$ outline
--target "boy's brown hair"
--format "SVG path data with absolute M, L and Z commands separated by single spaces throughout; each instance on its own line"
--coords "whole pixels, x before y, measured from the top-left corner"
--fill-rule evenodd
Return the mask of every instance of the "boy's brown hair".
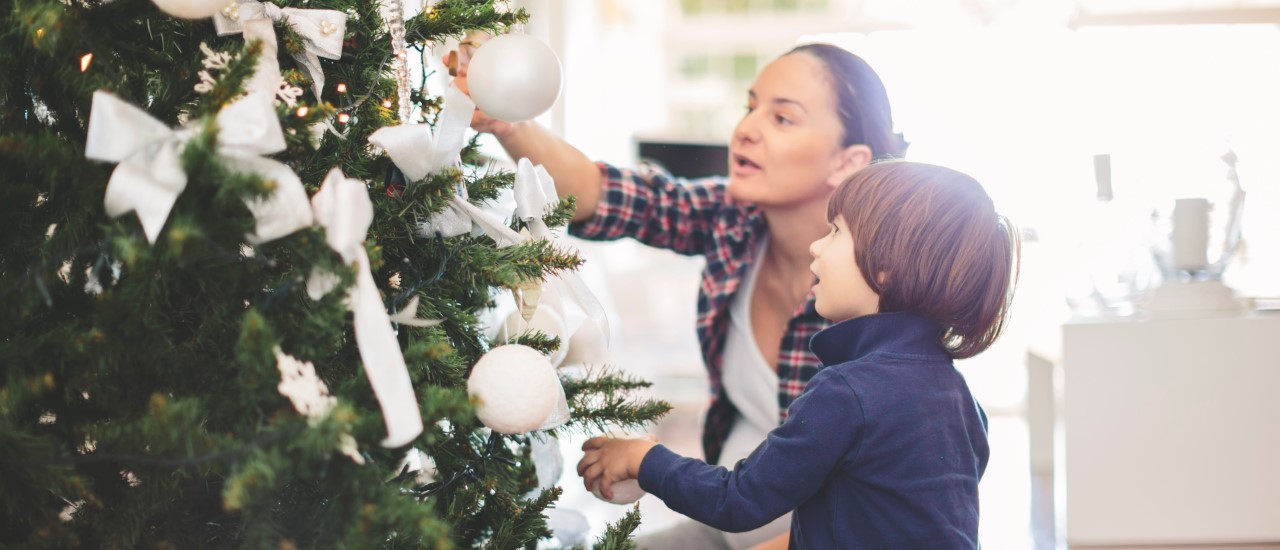
M 880 295 L 880 312 L 913 312 L 943 325 L 940 342 L 954 359 L 969 358 L 988 348 L 1004 329 L 1018 274 L 1021 243 L 1013 223 L 995 211 L 992 200 L 978 182 L 966 174 L 940 166 L 904 161 L 879 162 L 859 171 L 836 190 L 828 203 L 828 220 L 843 216 L 854 242 L 855 260 L 865 281 Z

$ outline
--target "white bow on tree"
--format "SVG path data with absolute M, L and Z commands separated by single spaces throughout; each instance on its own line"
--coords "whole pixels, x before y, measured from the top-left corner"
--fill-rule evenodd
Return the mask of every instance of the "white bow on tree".
M 119 163 L 108 183 L 104 203 L 108 216 L 118 217 L 132 211 L 137 213 L 148 241 L 154 244 L 178 197 L 186 187 L 188 177 L 182 166 L 181 155 L 186 145 L 199 131 L 200 123 L 195 122 L 176 130 L 171 129 L 142 110 L 105 91 L 94 92 L 85 152 L 88 159 Z M 222 109 L 216 117 L 218 129 L 217 152 L 228 169 L 239 172 L 254 173 L 276 183 L 275 192 L 263 199 L 246 199 L 246 204 L 257 220 L 256 231 L 246 237 L 255 244 L 276 239 L 311 224 L 312 217 L 305 189 L 296 174 L 286 165 L 260 156 L 285 150 L 286 144 L 271 98 L 265 94 L 255 93 L 245 96 Z
M 513 187 L 513 192 L 516 202 L 516 216 L 525 222 L 533 237 L 552 239 L 554 235 L 542 219 L 545 214 L 559 203 L 558 195 L 552 177 L 542 165 L 535 165 L 527 158 L 522 158 L 518 161 Z
M 466 132 L 476 107 L 469 96 L 453 85 L 444 94 L 444 105 L 434 135 L 430 126 L 423 124 L 404 124 L 380 128 L 369 137 L 370 143 L 384 150 L 410 182 L 415 182 L 454 164 L 466 142 Z M 448 208 L 424 223 L 421 233 L 427 236 L 433 236 L 438 233 L 445 237 L 453 237 L 468 233 L 472 228 L 472 217 L 466 212 L 467 208 L 475 208 L 466 201 L 465 188 L 461 188 L 459 196 L 454 196 Z M 508 245 L 520 241 L 517 235 Z
M 335 60 L 341 58 L 346 16 L 343 12 L 333 10 L 281 8 L 269 2 L 265 3 L 254 0 L 239 0 L 214 15 L 215 29 L 220 36 L 243 33 L 245 40 L 257 39 L 263 42 L 263 51 L 258 60 L 258 68 L 246 89 L 266 91 L 274 95 L 280 84 L 281 75 L 276 56 L 278 47 L 273 23 L 287 23 L 303 40 L 303 50 L 293 55 L 299 67 L 312 81 L 316 99 L 321 98 L 325 79 L 318 57 Z
M 445 106 L 437 124 L 437 130 L 434 135 L 430 126 L 425 124 L 405 124 L 383 127 L 369 136 L 370 143 L 384 150 L 412 183 L 454 164 L 466 142 L 465 133 L 470 123 L 475 106 L 468 96 L 455 86 L 450 86 L 446 91 L 444 97 Z
M 357 273 L 356 284 L 347 294 L 347 305 L 354 315 L 355 336 L 367 377 L 381 407 L 388 434 L 381 444 L 386 447 L 398 447 L 409 443 L 423 431 L 423 425 L 411 379 L 389 317 L 372 275 L 364 242 L 374 214 L 366 185 L 361 181 L 345 177 L 339 169 L 335 168 L 329 172 L 320 189 L 312 198 L 316 222 L 326 229 L 326 241 L 348 265 L 355 264 Z M 317 300 L 333 288 L 332 278 L 320 273 L 313 273 L 307 285 L 310 296 Z

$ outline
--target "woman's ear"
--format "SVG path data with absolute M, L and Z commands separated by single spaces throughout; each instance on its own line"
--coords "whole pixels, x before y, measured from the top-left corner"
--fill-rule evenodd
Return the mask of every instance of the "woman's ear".
M 834 166 L 828 178 L 827 184 L 834 189 L 855 173 L 870 164 L 873 158 L 871 148 L 864 144 L 855 144 L 843 148 L 833 161 Z

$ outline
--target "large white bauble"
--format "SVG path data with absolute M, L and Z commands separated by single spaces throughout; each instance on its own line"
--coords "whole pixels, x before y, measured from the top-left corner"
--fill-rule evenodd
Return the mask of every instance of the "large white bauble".
M 600 491 L 599 484 L 591 491 L 594 496 L 601 500 L 615 504 L 619 504 L 623 505 L 632 503 L 643 497 L 647 493 L 640 486 L 637 479 L 629 479 L 614 483 L 611 488 L 613 495 L 613 499 L 606 499 Z
M 540 304 L 532 318 L 527 323 L 518 310 L 510 314 L 499 334 L 499 338 L 504 340 L 515 337 L 523 333 L 535 330 L 560 339 L 560 346 L 551 355 L 550 361 L 552 365 L 559 365 L 566 355 L 569 343 L 566 334 L 565 322 L 560 314 L 552 307 Z
M 228 4 L 227 0 L 152 0 L 160 9 L 171 16 L 184 19 L 202 19 L 211 17 Z
M 479 47 L 470 61 L 467 72 L 467 84 L 472 99 L 478 108 L 491 117 L 508 122 L 518 122 L 532 119 L 546 111 L 557 101 L 561 89 L 562 69 L 556 54 L 543 42 L 530 36 L 521 34 L 505 34 L 488 40 Z
M 490 429 L 505 434 L 523 434 L 538 428 L 547 418 L 555 406 L 561 390 L 560 383 L 554 367 L 544 355 L 529 347 L 521 345 L 505 345 L 494 348 L 480 358 L 474 367 L 468 381 L 468 393 L 474 401 L 478 418 Z

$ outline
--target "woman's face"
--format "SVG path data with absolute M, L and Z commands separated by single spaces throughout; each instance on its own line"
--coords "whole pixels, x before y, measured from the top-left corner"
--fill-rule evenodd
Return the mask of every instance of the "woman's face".
M 747 112 L 736 128 L 730 142 L 729 193 L 735 199 L 764 206 L 784 207 L 825 200 L 836 185 L 851 173 L 842 169 L 847 160 L 840 142 L 843 132 L 829 75 L 819 60 L 806 53 L 793 53 L 779 58 L 766 66 L 757 77 L 748 95 Z

